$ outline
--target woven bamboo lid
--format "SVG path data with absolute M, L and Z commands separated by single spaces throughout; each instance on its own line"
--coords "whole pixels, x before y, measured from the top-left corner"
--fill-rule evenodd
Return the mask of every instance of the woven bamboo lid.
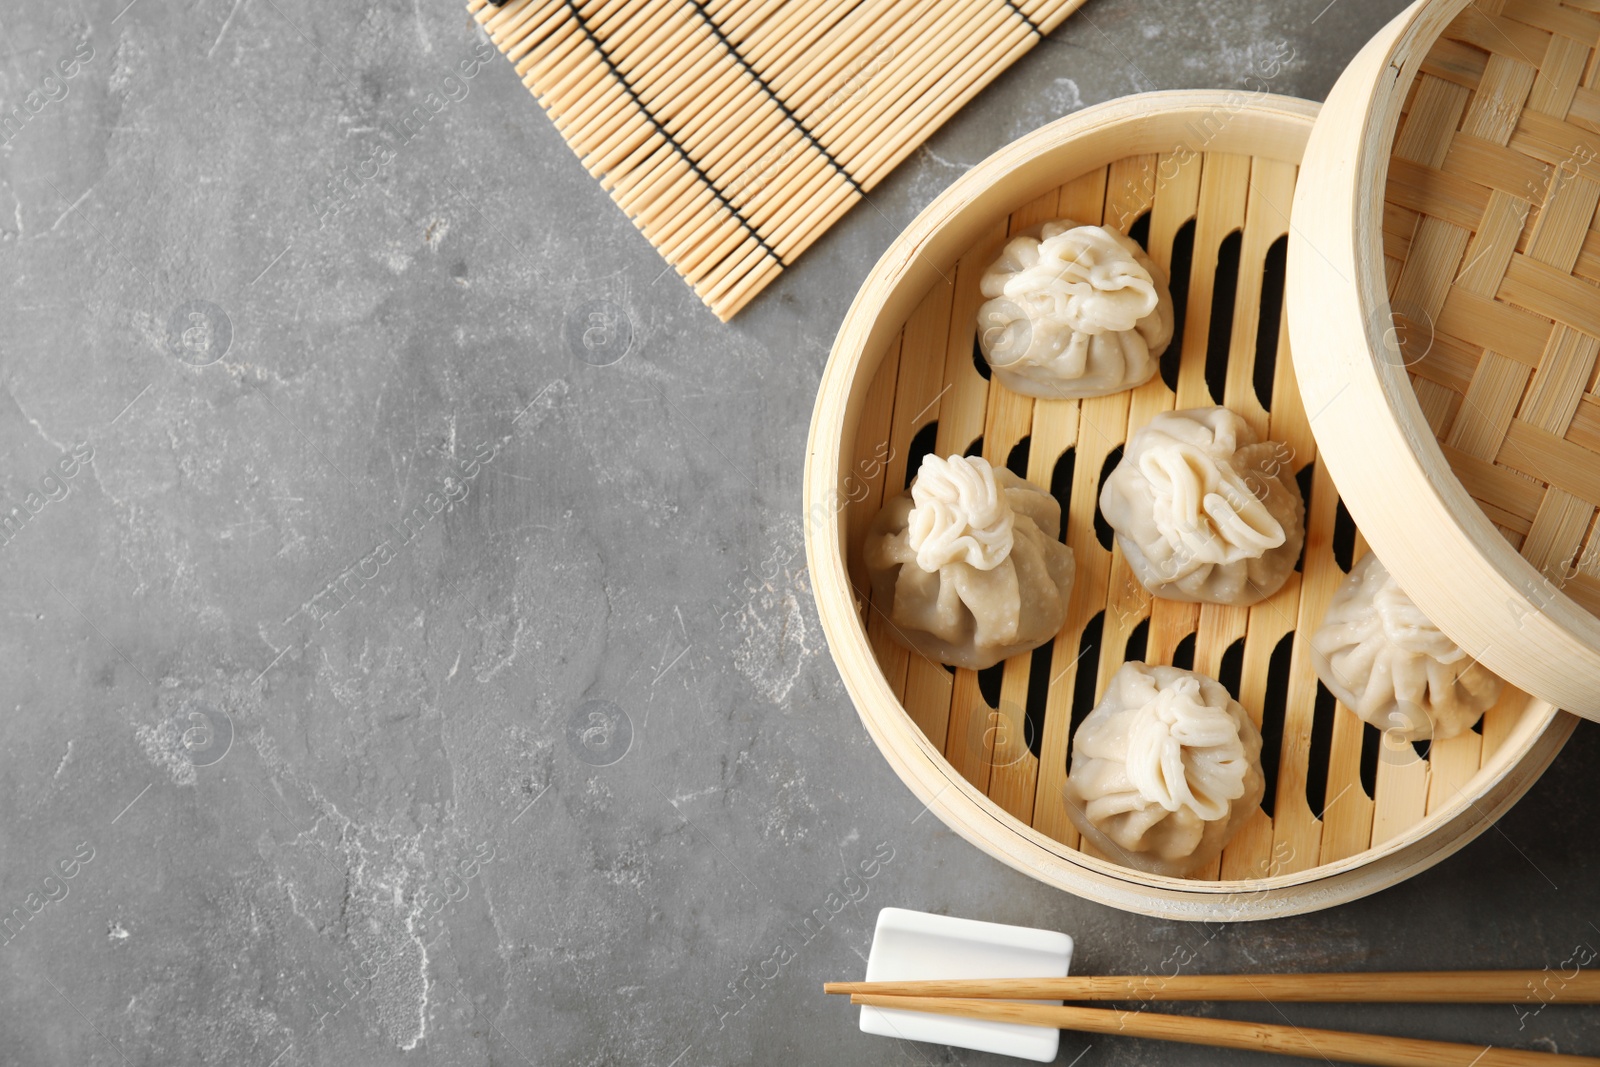
M 1372 547 L 1422 609 L 1474 657 L 1518 687 L 1580 715 L 1600 720 L 1600 393 L 1596 393 L 1600 330 L 1600 13 L 1548 0 L 1420 0 L 1375 37 L 1346 70 L 1327 101 L 1305 153 L 1293 214 L 1287 288 L 1294 364 L 1318 446 L 1347 506 Z

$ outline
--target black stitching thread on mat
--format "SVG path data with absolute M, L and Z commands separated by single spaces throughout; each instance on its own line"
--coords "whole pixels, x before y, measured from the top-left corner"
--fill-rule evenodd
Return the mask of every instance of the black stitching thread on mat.
M 702 0 L 689 0 L 692 6 L 729 54 L 754 81 L 790 122 L 817 151 L 821 153 L 834 170 L 843 177 L 856 193 L 864 197 L 866 191 L 777 94 L 761 75 L 752 66 L 726 36 L 720 26 L 706 11 Z
M 1022 20 L 1037 39 L 1042 40 L 1045 36 L 1043 31 L 1019 5 L 1015 0 L 1004 0 L 1006 6 Z
M 784 268 L 789 264 L 768 244 L 759 232 L 727 198 L 698 164 L 646 106 L 605 48 L 589 27 L 574 0 L 566 0 L 565 7 L 618 84 L 642 114 L 688 166 L 700 181 L 740 224 L 766 254 Z

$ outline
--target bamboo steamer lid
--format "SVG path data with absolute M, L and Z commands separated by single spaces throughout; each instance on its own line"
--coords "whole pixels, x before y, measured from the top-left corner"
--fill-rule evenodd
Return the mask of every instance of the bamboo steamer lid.
M 1358 55 L 1335 86 L 1307 144 L 1292 214 L 1287 290 L 1293 361 L 1319 451 L 1370 546 L 1422 609 L 1472 656 L 1519 688 L 1581 716 L 1600 720 L 1600 464 L 1600 226 L 1600 13 L 1548 0 L 1422 0 L 1401 14 Z

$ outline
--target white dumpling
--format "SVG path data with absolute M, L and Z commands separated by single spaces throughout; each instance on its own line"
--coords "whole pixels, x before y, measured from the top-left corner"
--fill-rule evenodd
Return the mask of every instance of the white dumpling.
M 1313 666 L 1318 677 L 1341 702 L 1363 720 L 1403 741 L 1450 739 L 1471 728 L 1500 697 L 1504 681 L 1477 662 L 1431 622 L 1399 586 L 1373 553 L 1358 562 L 1336 592 L 1311 644 Z
M 1070 774 L 1064 790 L 1069 814 L 1084 836 L 1115 862 L 1149 872 L 1179 878 L 1213 861 L 1236 832 L 1258 808 L 1265 788 L 1259 759 L 1263 740 L 1255 724 L 1221 684 L 1203 675 L 1175 667 L 1129 662 L 1116 671 L 1101 701 L 1082 722 L 1073 738 Z
M 868 531 L 863 553 L 873 589 L 874 610 L 886 612 L 892 633 L 903 645 L 950 665 L 980 670 L 1051 640 L 1064 624 L 1074 573 L 1073 551 L 1059 541 L 1060 507 L 1053 497 L 1003 468 L 994 468 L 982 457 L 951 456 L 947 459 L 926 455 L 909 490 L 886 503 Z
M 1304 503 L 1286 459 L 1287 449 L 1274 441 L 1261 442 L 1243 418 L 1225 408 L 1211 407 L 1160 413 L 1128 439 L 1123 457 L 1102 488 L 1100 506 L 1136 578 L 1153 595 L 1173 600 L 1248 605 L 1270 597 L 1283 586 L 1299 557 L 1304 537 Z
M 1131 238 L 1104 227 L 1061 220 L 1044 224 L 1038 232 L 1014 237 L 979 282 L 986 299 L 978 314 L 978 342 L 997 382 L 1016 392 L 1040 398 L 1080 398 L 1106 395 L 1138 386 L 1156 374 L 1158 358 L 1173 338 L 1173 303 L 1164 273 Z

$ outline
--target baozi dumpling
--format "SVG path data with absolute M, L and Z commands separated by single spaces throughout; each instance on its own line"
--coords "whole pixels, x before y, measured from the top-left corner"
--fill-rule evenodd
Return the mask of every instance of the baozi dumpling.
M 1165 274 L 1131 238 L 1104 227 L 1061 220 L 1044 224 L 1038 233 L 1014 237 L 979 282 L 986 301 L 978 311 L 979 346 L 998 383 L 1016 392 L 1041 398 L 1080 398 L 1106 395 L 1138 386 L 1155 375 L 1159 357 L 1173 338 L 1173 305 Z
M 1074 572 L 1073 551 L 1059 541 L 1060 507 L 1053 497 L 1003 468 L 994 468 L 983 458 L 952 455 L 947 459 L 925 455 L 911 489 L 887 502 L 869 529 L 863 550 L 877 608 L 887 613 L 892 632 L 903 645 L 950 665 L 980 670 L 1051 640 L 1064 623 Z
M 1085 718 L 1073 738 L 1070 774 L 1065 789 L 1068 813 L 1084 836 L 1115 862 L 1145 871 L 1177 878 L 1211 863 L 1258 807 L 1265 791 L 1260 761 L 1262 738 L 1255 724 L 1221 684 L 1203 675 L 1175 667 L 1129 662 L 1116 671 L 1101 702 Z
M 1283 586 L 1299 557 L 1304 537 L 1304 502 L 1278 442 L 1261 442 L 1243 418 L 1225 408 L 1211 407 L 1160 413 L 1128 439 L 1122 458 L 1101 489 L 1100 507 L 1136 577 L 1152 595 L 1174 600 L 1249 605 L 1269 597 Z
M 1403 741 L 1450 739 L 1472 727 L 1500 696 L 1504 681 L 1471 658 L 1425 616 L 1371 552 L 1355 565 L 1334 595 L 1321 625 L 1311 639 L 1312 661 L 1317 676 L 1341 702 L 1363 720 Z

